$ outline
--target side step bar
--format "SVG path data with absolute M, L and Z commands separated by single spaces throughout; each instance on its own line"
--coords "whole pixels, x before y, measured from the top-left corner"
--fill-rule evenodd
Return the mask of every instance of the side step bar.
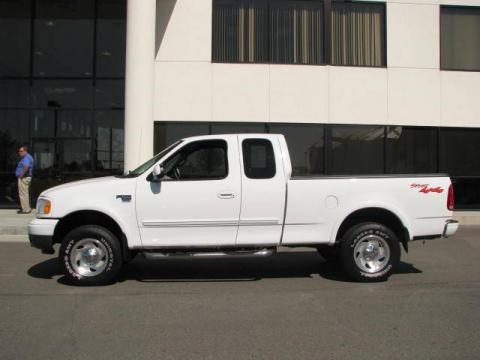
M 200 252 L 188 251 L 166 251 L 162 252 L 160 251 L 156 251 L 142 252 L 146 259 L 158 260 L 161 259 L 179 259 L 206 258 L 227 258 L 250 257 L 265 257 L 273 255 L 277 249 L 268 249 L 266 248 L 264 249 L 229 251 L 204 251 Z

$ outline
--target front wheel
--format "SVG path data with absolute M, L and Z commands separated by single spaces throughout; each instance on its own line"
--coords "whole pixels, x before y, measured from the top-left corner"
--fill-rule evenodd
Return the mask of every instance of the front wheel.
M 341 260 L 343 267 L 347 274 L 357 281 L 366 282 L 386 281 L 400 262 L 400 246 L 396 235 L 388 228 L 382 224 L 374 223 L 362 223 L 354 226 L 346 232 L 341 241 Z
M 113 233 L 103 227 L 95 225 L 85 225 L 77 228 L 68 233 L 62 242 L 59 254 L 59 259 L 68 280 L 76 284 L 83 285 L 101 285 L 110 283 L 114 281 L 122 266 L 122 254 L 119 242 Z

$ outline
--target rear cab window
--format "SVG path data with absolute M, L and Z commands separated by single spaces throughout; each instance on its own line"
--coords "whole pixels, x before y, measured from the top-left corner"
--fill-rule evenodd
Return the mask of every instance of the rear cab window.
M 251 179 L 270 179 L 274 177 L 276 173 L 276 167 L 273 147 L 271 141 L 266 139 L 253 138 L 243 140 L 242 144 L 243 160 L 244 170 L 245 176 Z

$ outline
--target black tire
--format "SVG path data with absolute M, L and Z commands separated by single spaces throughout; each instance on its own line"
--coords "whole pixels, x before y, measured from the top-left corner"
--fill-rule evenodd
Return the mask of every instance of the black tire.
M 326 262 L 337 262 L 339 259 L 339 247 L 337 246 L 331 246 L 325 245 L 327 246 L 322 246 L 317 248 L 317 251 Z
M 397 267 L 400 261 L 400 245 L 397 236 L 387 227 L 378 223 L 363 223 L 354 226 L 345 233 L 341 240 L 341 250 L 340 257 L 343 268 L 348 275 L 353 279 L 360 282 L 374 282 L 385 281 Z M 368 249 L 370 243 L 380 245 L 378 246 L 372 246 Z M 369 262 L 370 256 L 375 259 L 374 262 Z M 359 251 L 363 248 L 365 251 Z M 378 269 L 375 267 L 378 263 Z M 366 251 L 374 251 L 368 253 Z M 382 254 L 389 254 L 384 256 Z
M 61 244 L 59 254 L 59 259 L 65 275 L 69 282 L 79 285 L 104 285 L 114 282 L 123 264 L 121 247 L 119 241 L 112 232 L 105 228 L 95 225 L 85 225 L 74 229 L 66 235 Z M 88 245 L 91 248 L 97 247 L 93 251 L 99 251 L 95 254 L 98 260 L 97 264 L 101 264 L 98 270 L 94 267 L 87 269 L 84 273 L 77 271 L 81 263 L 78 259 L 75 265 L 72 262 L 72 251 L 79 247 L 78 252 L 81 252 L 83 248 L 87 248 Z M 94 274 L 97 270 L 99 274 Z M 86 245 L 82 245 L 85 241 Z M 85 273 L 89 274 L 87 277 Z

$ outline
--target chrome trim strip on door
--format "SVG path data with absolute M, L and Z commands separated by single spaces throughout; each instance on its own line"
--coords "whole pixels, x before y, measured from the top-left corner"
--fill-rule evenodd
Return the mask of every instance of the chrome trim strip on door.
M 267 218 L 269 219 L 241 219 L 240 221 L 240 225 L 243 226 L 255 226 L 274 225 L 280 225 L 279 219 L 271 218 Z
M 144 227 L 187 227 L 218 226 L 256 226 L 277 225 L 281 224 L 278 219 L 244 219 L 239 222 L 233 219 L 229 220 L 188 220 L 168 221 L 146 220 L 142 222 Z
M 235 219 L 227 220 L 187 220 L 169 221 L 147 220 L 143 221 L 142 223 L 144 227 L 200 227 L 205 226 L 209 227 L 214 226 L 238 226 L 238 221 Z

